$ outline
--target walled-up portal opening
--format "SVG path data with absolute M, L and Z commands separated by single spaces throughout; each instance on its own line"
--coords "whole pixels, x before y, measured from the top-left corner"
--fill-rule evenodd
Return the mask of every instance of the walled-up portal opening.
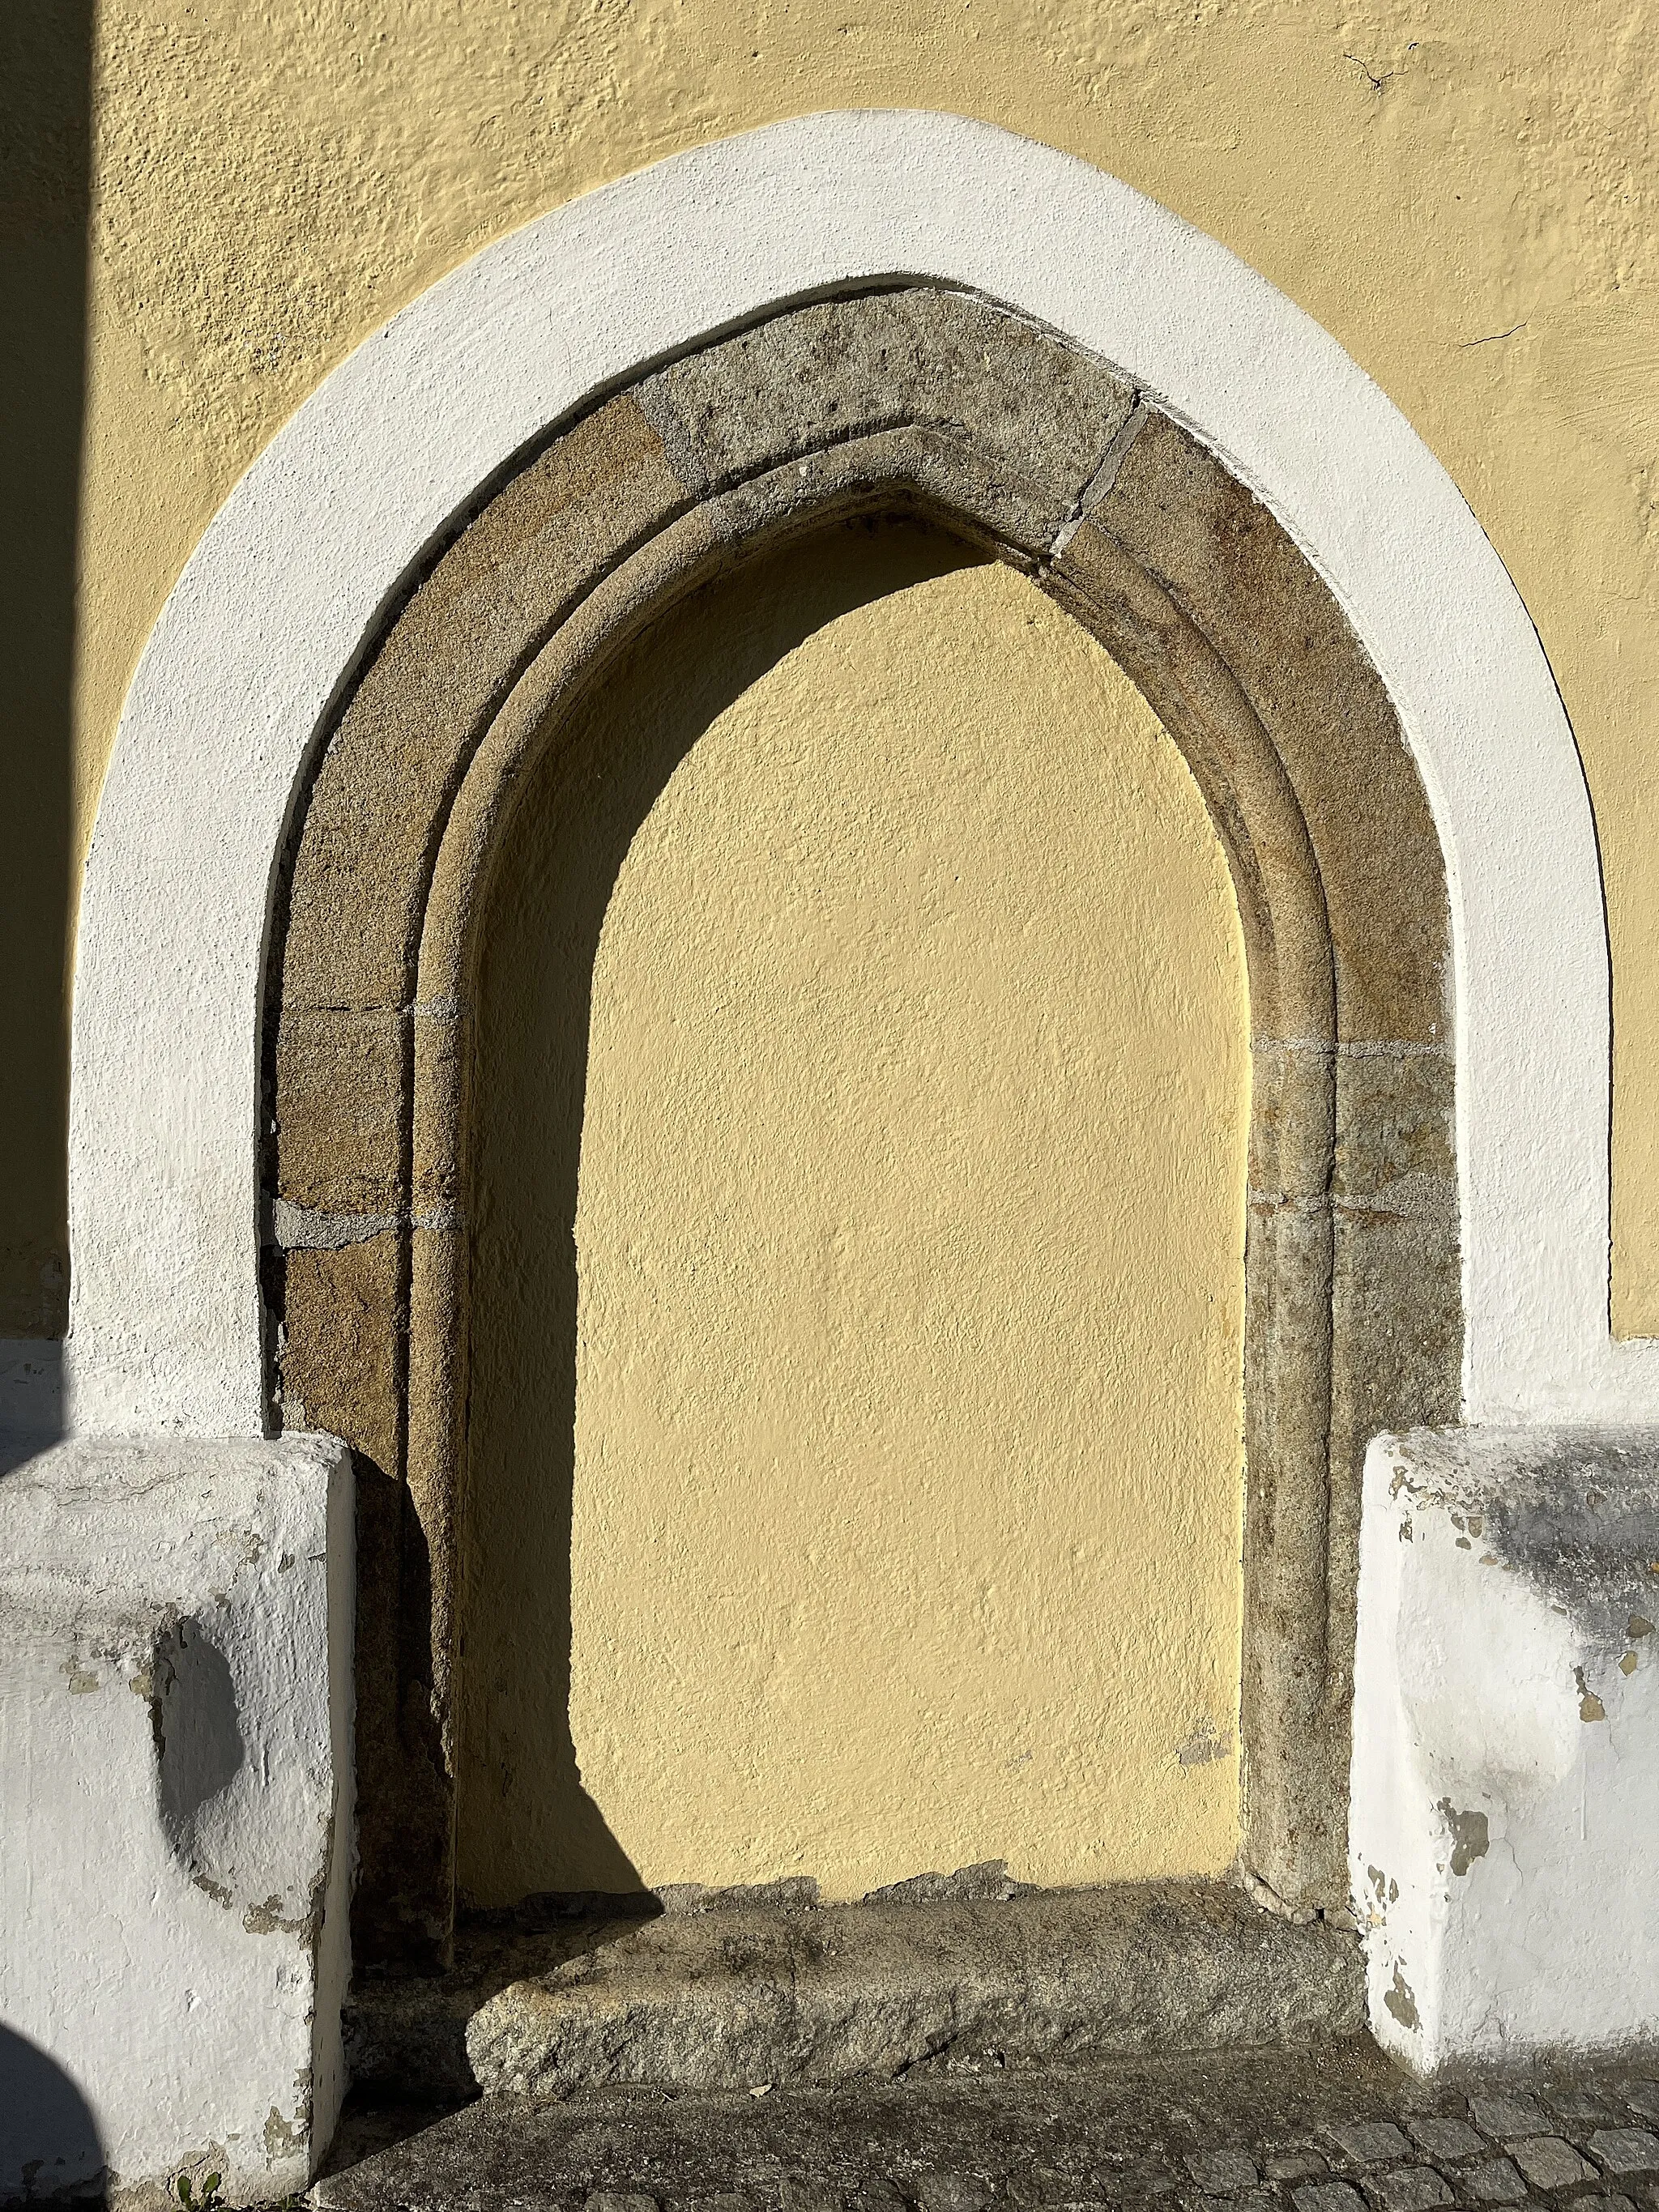
M 459 1581 L 457 1878 L 485 1905 L 531 1893 L 815 1876 L 829 1898 L 995 1856 L 1042 1885 L 1221 1871 L 1237 1850 L 1248 1008 L 1243 945 L 1227 864 L 1187 763 L 1105 649 L 1019 574 L 913 522 L 837 524 L 670 607 L 553 732 L 496 856 L 479 937 L 468 1471 Z
M 276 1415 L 347 1437 L 357 1460 L 358 1959 L 441 1964 L 453 1935 L 461 1775 L 469 1884 L 483 1897 L 576 1876 L 626 1884 L 803 1864 L 833 1891 L 990 1848 L 951 1837 L 1024 1827 L 1015 1863 L 1052 1881 L 1219 1859 L 1236 1818 L 1243 1869 L 1297 1911 L 1342 1901 L 1359 1459 L 1367 1437 L 1455 1417 L 1462 1347 L 1443 872 L 1425 799 L 1387 695 L 1320 578 L 1250 492 L 1109 365 L 988 302 L 922 285 L 794 308 L 666 364 L 552 433 L 438 548 L 365 656 L 319 750 L 279 883 L 267 1004 L 269 1297 Z M 1237 1558 L 1236 1401 L 1188 1352 L 1237 1343 L 1243 946 L 1249 992 L 1249 1182 L 1243 1266 L 1243 1804 L 1224 1755 L 1234 1643 L 1190 1598 Z M 518 945 L 520 1072 L 479 1045 L 480 993 L 501 1003 Z M 1000 578 L 908 531 L 858 518 L 926 517 L 1009 567 Z M 1192 771 L 1192 788 L 1111 664 L 1140 692 Z M 1194 789 L 1231 872 L 1230 910 Z

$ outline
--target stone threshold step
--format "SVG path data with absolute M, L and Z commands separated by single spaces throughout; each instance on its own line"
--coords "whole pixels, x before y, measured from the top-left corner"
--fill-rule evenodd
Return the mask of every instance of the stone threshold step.
M 492 1917 L 462 1931 L 455 1970 L 441 1978 L 361 1983 L 347 2011 L 348 2057 L 355 2082 L 386 2092 L 544 2096 L 614 2082 L 727 2089 L 890 2078 L 921 2063 L 972 2069 L 1151 2052 L 1303 2045 L 1355 2035 L 1364 2024 L 1363 1966 L 1355 1938 L 1319 1920 L 1300 1927 L 1264 1912 L 1228 1883 L 1183 1882 L 912 1901 L 889 1897 L 838 1905 L 722 1899 L 641 1920 L 587 1913 Z
M 1553 2212 L 1654 2212 L 1659 2200 L 1659 2063 L 1514 2072 L 1463 2083 L 1423 2083 L 1394 2069 L 1365 2036 L 1308 2051 L 1236 2051 L 962 2076 L 921 2069 L 896 2081 L 752 2091 L 671 2092 L 637 2087 L 584 2092 L 562 2101 L 489 2096 L 446 2118 L 383 2109 L 350 2112 L 312 2198 L 320 2212 L 1428 2212 L 1443 2206 L 1553 2208 Z

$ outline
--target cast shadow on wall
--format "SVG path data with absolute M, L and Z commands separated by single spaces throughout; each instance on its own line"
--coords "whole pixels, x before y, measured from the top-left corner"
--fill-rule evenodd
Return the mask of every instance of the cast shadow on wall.
M 96 2123 L 83 2095 L 65 2071 L 33 2042 L 0 2024 L 0 2203 L 17 2201 L 18 2195 L 28 2202 L 102 2202 L 106 2178 L 104 2153 Z
M 675 771 L 714 720 L 788 653 L 844 614 L 981 558 L 944 533 L 910 522 L 865 519 L 834 526 L 757 569 L 717 580 L 659 618 L 592 696 L 556 732 L 507 832 L 483 926 L 477 1099 L 471 1468 L 463 1536 L 458 1840 L 462 1901 L 499 1906 L 532 1893 L 629 1894 L 642 1903 L 642 1878 L 584 1786 L 571 1728 L 572 1548 L 578 1377 L 577 1212 L 595 964 L 607 911 L 631 843 Z M 505 1064 L 528 1073 L 503 1101 L 490 1077 Z M 514 945 L 537 947 L 531 993 Z
M 0 1021 L 8 1045 L 0 1060 L 0 1132 L 7 1167 L 0 1197 L 0 1427 L 19 1431 L 34 1449 L 61 1434 L 61 1343 L 67 1316 L 67 1115 L 73 714 L 88 255 L 92 0 L 61 0 L 61 5 L 0 9 L 0 477 L 9 526 L 0 546 L 0 663 L 7 714 L 0 771 L 6 802 L 0 812 Z

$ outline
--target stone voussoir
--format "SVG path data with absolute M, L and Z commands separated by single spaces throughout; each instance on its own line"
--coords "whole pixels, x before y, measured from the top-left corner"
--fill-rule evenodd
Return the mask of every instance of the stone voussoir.
M 1009 313 L 966 295 L 922 285 L 797 308 L 665 368 L 639 386 L 640 405 L 659 432 L 677 476 L 704 496 L 833 443 L 914 424 L 943 432 L 1076 507 L 1131 412 L 1136 398 L 1131 384 L 1105 365 Z

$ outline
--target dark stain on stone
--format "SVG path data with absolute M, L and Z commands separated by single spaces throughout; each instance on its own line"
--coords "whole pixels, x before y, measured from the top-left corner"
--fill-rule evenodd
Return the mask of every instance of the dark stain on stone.
M 1659 1523 L 1659 1454 L 1647 1431 L 1559 1428 L 1522 1437 L 1509 1430 L 1484 1439 L 1477 1430 L 1436 1435 L 1434 1450 L 1419 1455 L 1407 1487 L 1423 1503 L 1442 1503 L 1489 1546 L 1480 1562 L 1522 1577 L 1571 1626 L 1582 1650 L 1614 1663 L 1638 1632 L 1651 1632 L 1651 1617 L 1644 1611 Z M 1606 1717 L 1599 1699 L 1580 1679 L 1581 1711 L 1587 1721 Z

